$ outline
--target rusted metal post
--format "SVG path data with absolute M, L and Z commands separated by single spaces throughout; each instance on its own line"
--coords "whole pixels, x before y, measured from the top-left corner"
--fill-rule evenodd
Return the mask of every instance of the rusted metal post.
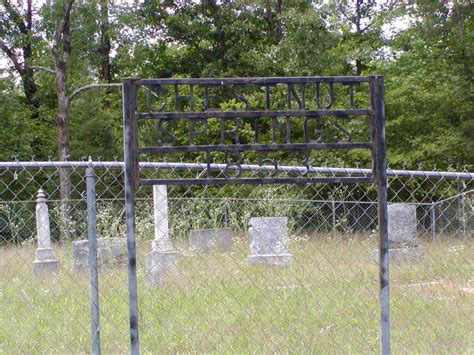
M 129 299 L 131 354 L 139 354 L 138 314 L 137 283 L 136 264 L 135 221 L 134 196 L 136 168 L 137 164 L 134 140 L 136 139 L 135 133 L 136 123 L 136 87 L 133 79 L 123 79 L 123 115 L 124 137 L 125 184 L 125 203 L 126 221 L 127 239 L 128 261 Z
M 387 195 L 387 175 L 386 160 L 384 99 L 384 82 L 382 76 L 377 76 L 372 78 L 370 85 L 371 97 L 372 121 L 372 137 L 374 145 L 373 150 L 373 162 L 374 176 L 377 184 L 378 198 L 378 215 L 379 237 L 379 271 L 380 293 L 380 350 L 381 354 L 390 354 L 390 346 L 389 291 L 389 259 L 388 226 Z

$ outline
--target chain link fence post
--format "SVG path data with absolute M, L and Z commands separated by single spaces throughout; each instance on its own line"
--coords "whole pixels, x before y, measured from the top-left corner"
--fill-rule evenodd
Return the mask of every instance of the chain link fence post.
M 91 313 L 91 324 L 92 346 L 92 354 L 97 355 L 101 354 L 100 345 L 100 324 L 99 289 L 98 271 L 97 248 L 96 212 L 95 181 L 95 175 L 92 161 L 90 158 L 86 173 L 87 203 L 87 213 L 88 235 L 89 244 L 88 255 L 89 272 Z

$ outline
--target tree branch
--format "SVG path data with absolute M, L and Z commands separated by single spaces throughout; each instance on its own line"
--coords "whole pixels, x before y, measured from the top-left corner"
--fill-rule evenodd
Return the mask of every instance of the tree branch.
M 55 39 L 59 41 L 64 34 L 65 32 L 69 32 L 69 24 L 71 11 L 74 0 L 68 0 L 63 3 L 63 4 L 61 12 L 61 18 L 60 22 L 59 20 L 55 29 Z
M 30 66 L 30 68 L 44 71 L 48 72 L 52 74 L 55 74 L 54 70 L 50 68 L 46 67 L 38 66 Z
M 53 57 L 58 62 L 57 64 L 61 66 L 66 66 L 68 62 L 71 48 L 70 47 L 71 38 L 69 25 L 70 21 L 70 17 L 72 6 L 75 0 L 68 0 L 64 1 L 61 9 L 60 20 L 56 24 L 54 34 Z M 57 48 L 61 45 L 62 54 L 61 58 Z
M 362 33 L 368 30 L 374 23 L 372 23 L 374 22 L 370 23 L 362 29 L 361 28 L 360 33 Z
M 73 91 L 68 97 L 69 102 L 78 94 L 84 91 L 95 88 L 112 87 L 122 87 L 122 83 L 99 83 L 95 84 L 89 84 L 79 88 Z
M 32 0 L 28 0 L 27 3 L 27 13 L 26 17 L 27 21 L 27 27 L 28 31 L 31 31 L 32 29 L 32 23 L 33 25 L 32 16 Z
M 24 73 L 24 69 L 19 61 L 17 56 L 12 49 L 8 47 L 6 43 L 2 40 L 0 38 L 0 46 L 7 56 L 9 57 L 18 73 L 21 75 L 25 74 Z
M 28 33 L 28 29 L 24 22 L 23 21 L 20 15 L 13 7 L 8 0 L 3 0 L 3 4 L 5 8 L 10 15 L 22 34 L 26 34 Z
M 346 19 L 350 22 L 354 24 L 355 24 L 355 19 L 353 17 L 349 17 L 343 9 L 341 3 L 339 6 L 339 10 Z

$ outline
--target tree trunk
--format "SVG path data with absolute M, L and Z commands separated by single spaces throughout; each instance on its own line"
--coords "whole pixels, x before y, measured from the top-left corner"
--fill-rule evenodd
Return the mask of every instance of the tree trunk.
M 39 117 L 39 102 L 35 96 L 37 88 L 33 75 L 33 71 L 31 67 L 32 64 L 33 54 L 31 43 L 32 31 L 32 17 L 33 15 L 32 0 L 28 0 L 27 3 L 26 26 L 26 33 L 28 39 L 23 47 L 24 65 L 25 73 L 25 77 L 23 80 L 24 89 L 27 103 L 32 109 L 32 118 L 36 118 Z
M 25 16 L 23 18 L 19 11 L 12 6 L 9 0 L 3 0 L 3 5 L 6 11 L 10 16 L 12 23 L 6 23 L 5 25 L 17 28 L 22 37 L 21 44 L 22 59 L 20 59 L 14 48 L 10 47 L 5 41 L 0 39 L 1 46 L 6 55 L 9 57 L 13 64 L 22 81 L 23 89 L 25 96 L 25 102 L 31 110 L 31 118 L 38 118 L 40 105 L 35 96 L 37 91 L 37 87 L 33 75 L 33 69 L 31 68 L 33 55 L 31 40 L 32 36 L 32 17 L 33 15 L 32 0 L 27 0 L 27 8 Z M 0 36 L 5 34 L 0 32 Z
M 356 3 L 355 23 L 356 27 L 356 35 L 359 39 L 362 35 L 361 24 L 361 19 L 362 15 L 361 14 L 361 10 L 362 0 L 357 0 Z M 362 72 L 364 68 L 364 66 L 360 58 L 356 58 L 356 71 L 357 75 L 361 75 Z
M 56 118 L 56 123 L 58 131 L 58 153 L 60 162 L 68 160 L 69 156 L 69 102 L 67 94 L 67 88 L 65 68 L 61 65 L 55 66 L 55 83 L 58 102 L 58 112 Z M 60 209 L 60 236 L 62 240 L 70 239 L 70 230 L 69 226 L 70 216 L 70 206 L 69 202 L 71 190 L 71 185 L 70 170 L 66 168 L 61 168 L 59 171 L 59 187 L 61 204 Z
M 59 170 L 59 187 L 61 204 L 61 208 L 60 212 L 61 216 L 60 221 L 61 239 L 66 240 L 70 239 L 70 205 L 69 201 L 71 192 L 71 178 L 70 169 L 63 168 Z M 59 160 L 62 161 L 68 160 L 69 154 L 69 130 L 68 109 L 68 105 L 67 101 L 58 101 L 58 108 L 57 123 L 58 131 L 58 144 Z M 58 97 L 61 95 L 58 91 Z
M 283 25 L 280 16 L 282 12 L 283 8 L 282 4 L 282 0 L 277 0 L 276 12 L 277 16 L 276 26 L 275 35 L 275 39 L 276 43 L 279 43 L 283 36 Z
M 56 90 L 58 102 L 58 113 L 56 119 L 58 130 L 58 146 L 59 158 L 61 161 L 68 160 L 69 156 L 69 108 L 68 110 L 69 102 L 66 87 L 66 74 L 61 71 L 56 71 L 55 76 Z
M 459 4 L 457 0 L 455 0 L 453 3 L 455 15 L 456 28 L 458 33 L 461 45 L 460 44 L 461 50 L 460 56 L 463 64 L 463 72 L 464 78 L 468 84 L 470 90 L 471 74 L 469 63 L 469 59 L 466 53 L 465 31 L 464 26 L 464 22 L 465 14 L 459 10 Z
M 278 44 L 281 39 L 283 34 L 283 30 L 281 21 L 279 17 L 282 11 L 282 0 L 277 0 L 276 3 L 275 13 L 272 8 L 273 2 L 272 0 L 266 0 L 265 7 L 265 19 L 267 23 L 267 35 L 269 39 L 271 44 Z
M 100 44 L 101 62 L 100 79 L 108 83 L 112 83 L 111 68 L 110 59 L 111 43 L 109 34 L 110 26 L 109 22 L 108 5 L 108 0 L 100 0 Z
M 109 32 L 110 28 L 109 20 L 108 5 L 109 0 L 100 0 L 100 56 L 101 54 L 99 76 L 100 80 L 106 83 L 111 83 L 112 81 L 111 67 L 110 58 L 111 44 Z M 109 96 L 111 92 L 111 88 L 106 88 L 105 95 L 102 101 L 102 107 L 106 108 L 110 107 L 111 102 Z
M 68 160 L 69 156 L 69 98 L 67 94 L 67 69 L 69 61 L 71 49 L 70 20 L 71 11 L 74 0 L 66 0 L 62 3 L 61 12 L 56 21 L 53 46 L 52 51 L 52 57 L 54 69 L 55 83 L 58 105 L 58 112 L 56 118 L 56 123 L 58 130 L 58 147 L 59 159 L 62 161 Z M 61 209 L 61 239 L 70 239 L 69 223 L 70 219 L 70 213 L 69 202 L 71 190 L 70 170 L 66 168 L 59 169 Z
M 25 97 L 26 104 L 30 107 L 31 111 L 31 118 L 39 118 L 39 113 L 40 105 L 39 101 L 36 97 L 37 87 L 35 81 L 33 77 L 33 70 L 29 65 L 25 64 L 25 74 L 21 75 Z

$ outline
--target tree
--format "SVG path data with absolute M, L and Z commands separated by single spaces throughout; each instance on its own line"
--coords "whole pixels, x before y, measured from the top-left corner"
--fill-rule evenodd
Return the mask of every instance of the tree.
M 69 99 L 67 93 L 67 73 L 71 52 L 71 42 L 70 19 L 72 7 L 74 0 L 63 0 L 59 9 L 56 19 L 52 48 L 51 52 L 54 71 L 56 96 L 57 96 L 58 111 L 56 117 L 56 124 L 58 128 L 58 149 L 59 161 L 68 160 L 69 156 Z M 70 173 L 68 169 L 60 169 L 60 195 L 62 201 L 68 201 L 71 187 L 70 184 Z
M 100 71 L 99 78 L 107 83 L 112 83 L 111 63 L 110 58 L 111 46 L 109 17 L 109 13 L 108 0 L 100 0 L 100 52 L 101 56 L 100 65 Z
M 394 60 L 380 63 L 379 68 L 384 71 L 386 78 L 387 141 L 389 145 L 389 156 L 394 162 L 407 164 L 411 166 L 416 164 L 437 165 L 444 169 L 451 165 L 458 166 L 474 163 L 474 120 L 473 94 L 470 89 L 472 81 L 469 71 L 473 64 L 474 58 L 464 56 L 474 46 L 474 36 L 469 35 L 460 36 L 460 26 L 473 28 L 474 24 L 472 5 L 451 4 L 428 1 L 419 1 L 416 6 L 411 7 L 406 4 L 408 13 L 415 20 L 412 26 L 398 35 L 393 43 Z
M 465 0 L 438 2 L 427 0 L 412 1 L 334 0 L 322 3 L 307 0 L 177 1 L 114 2 L 107 0 L 74 1 L 69 0 L 57 1 L 35 8 L 32 0 L 24 0 L 21 7 L 11 0 L 0 0 L 0 35 L 3 54 L 11 64 L 8 71 L 22 80 L 10 78 L 2 93 L 5 130 L 21 121 L 23 141 L 10 137 L 16 152 L 29 153 L 46 158 L 57 149 L 59 159 L 77 159 L 89 153 L 111 158 L 121 153 L 120 97 L 117 92 L 110 90 L 102 97 L 93 94 L 75 95 L 75 89 L 91 83 L 111 83 L 114 77 L 185 77 L 380 74 L 386 74 L 386 99 L 389 158 L 396 162 L 469 164 L 472 160 L 474 127 L 472 106 L 473 30 L 473 3 Z M 411 25 L 388 34 L 386 27 L 399 15 L 409 19 Z M 68 197 L 68 175 L 63 175 L 61 191 L 62 198 Z M 359 158 L 348 154 L 342 158 L 346 164 L 355 163 Z M 17 104 L 23 92 L 27 110 Z M 24 120 L 28 111 L 34 117 L 38 111 L 38 120 Z M 10 147 L 2 148 L 2 157 L 11 156 Z M 439 137 L 443 137 L 443 144 L 439 144 Z M 56 127 L 57 135 L 51 133 Z
M 331 31 L 341 36 L 340 44 L 336 49 L 335 55 L 345 57 L 346 63 L 352 67 L 350 72 L 360 75 L 369 67 L 371 63 L 379 59 L 382 48 L 390 43 L 384 38 L 382 27 L 386 24 L 394 17 L 398 16 L 400 8 L 394 0 L 379 1 L 371 0 L 334 0 L 320 8 L 328 22 Z
M 33 62 L 33 11 L 32 0 L 27 0 L 26 9 L 17 8 L 13 6 L 9 0 L 3 0 L 0 9 L 0 47 L 5 54 L 10 60 L 15 70 L 21 79 L 25 96 L 25 101 L 31 110 L 31 117 L 36 119 L 39 115 L 39 102 L 35 96 L 37 90 L 37 86 L 33 75 L 34 73 L 32 62 Z M 21 11 L 25 11 L 24 15 Z

